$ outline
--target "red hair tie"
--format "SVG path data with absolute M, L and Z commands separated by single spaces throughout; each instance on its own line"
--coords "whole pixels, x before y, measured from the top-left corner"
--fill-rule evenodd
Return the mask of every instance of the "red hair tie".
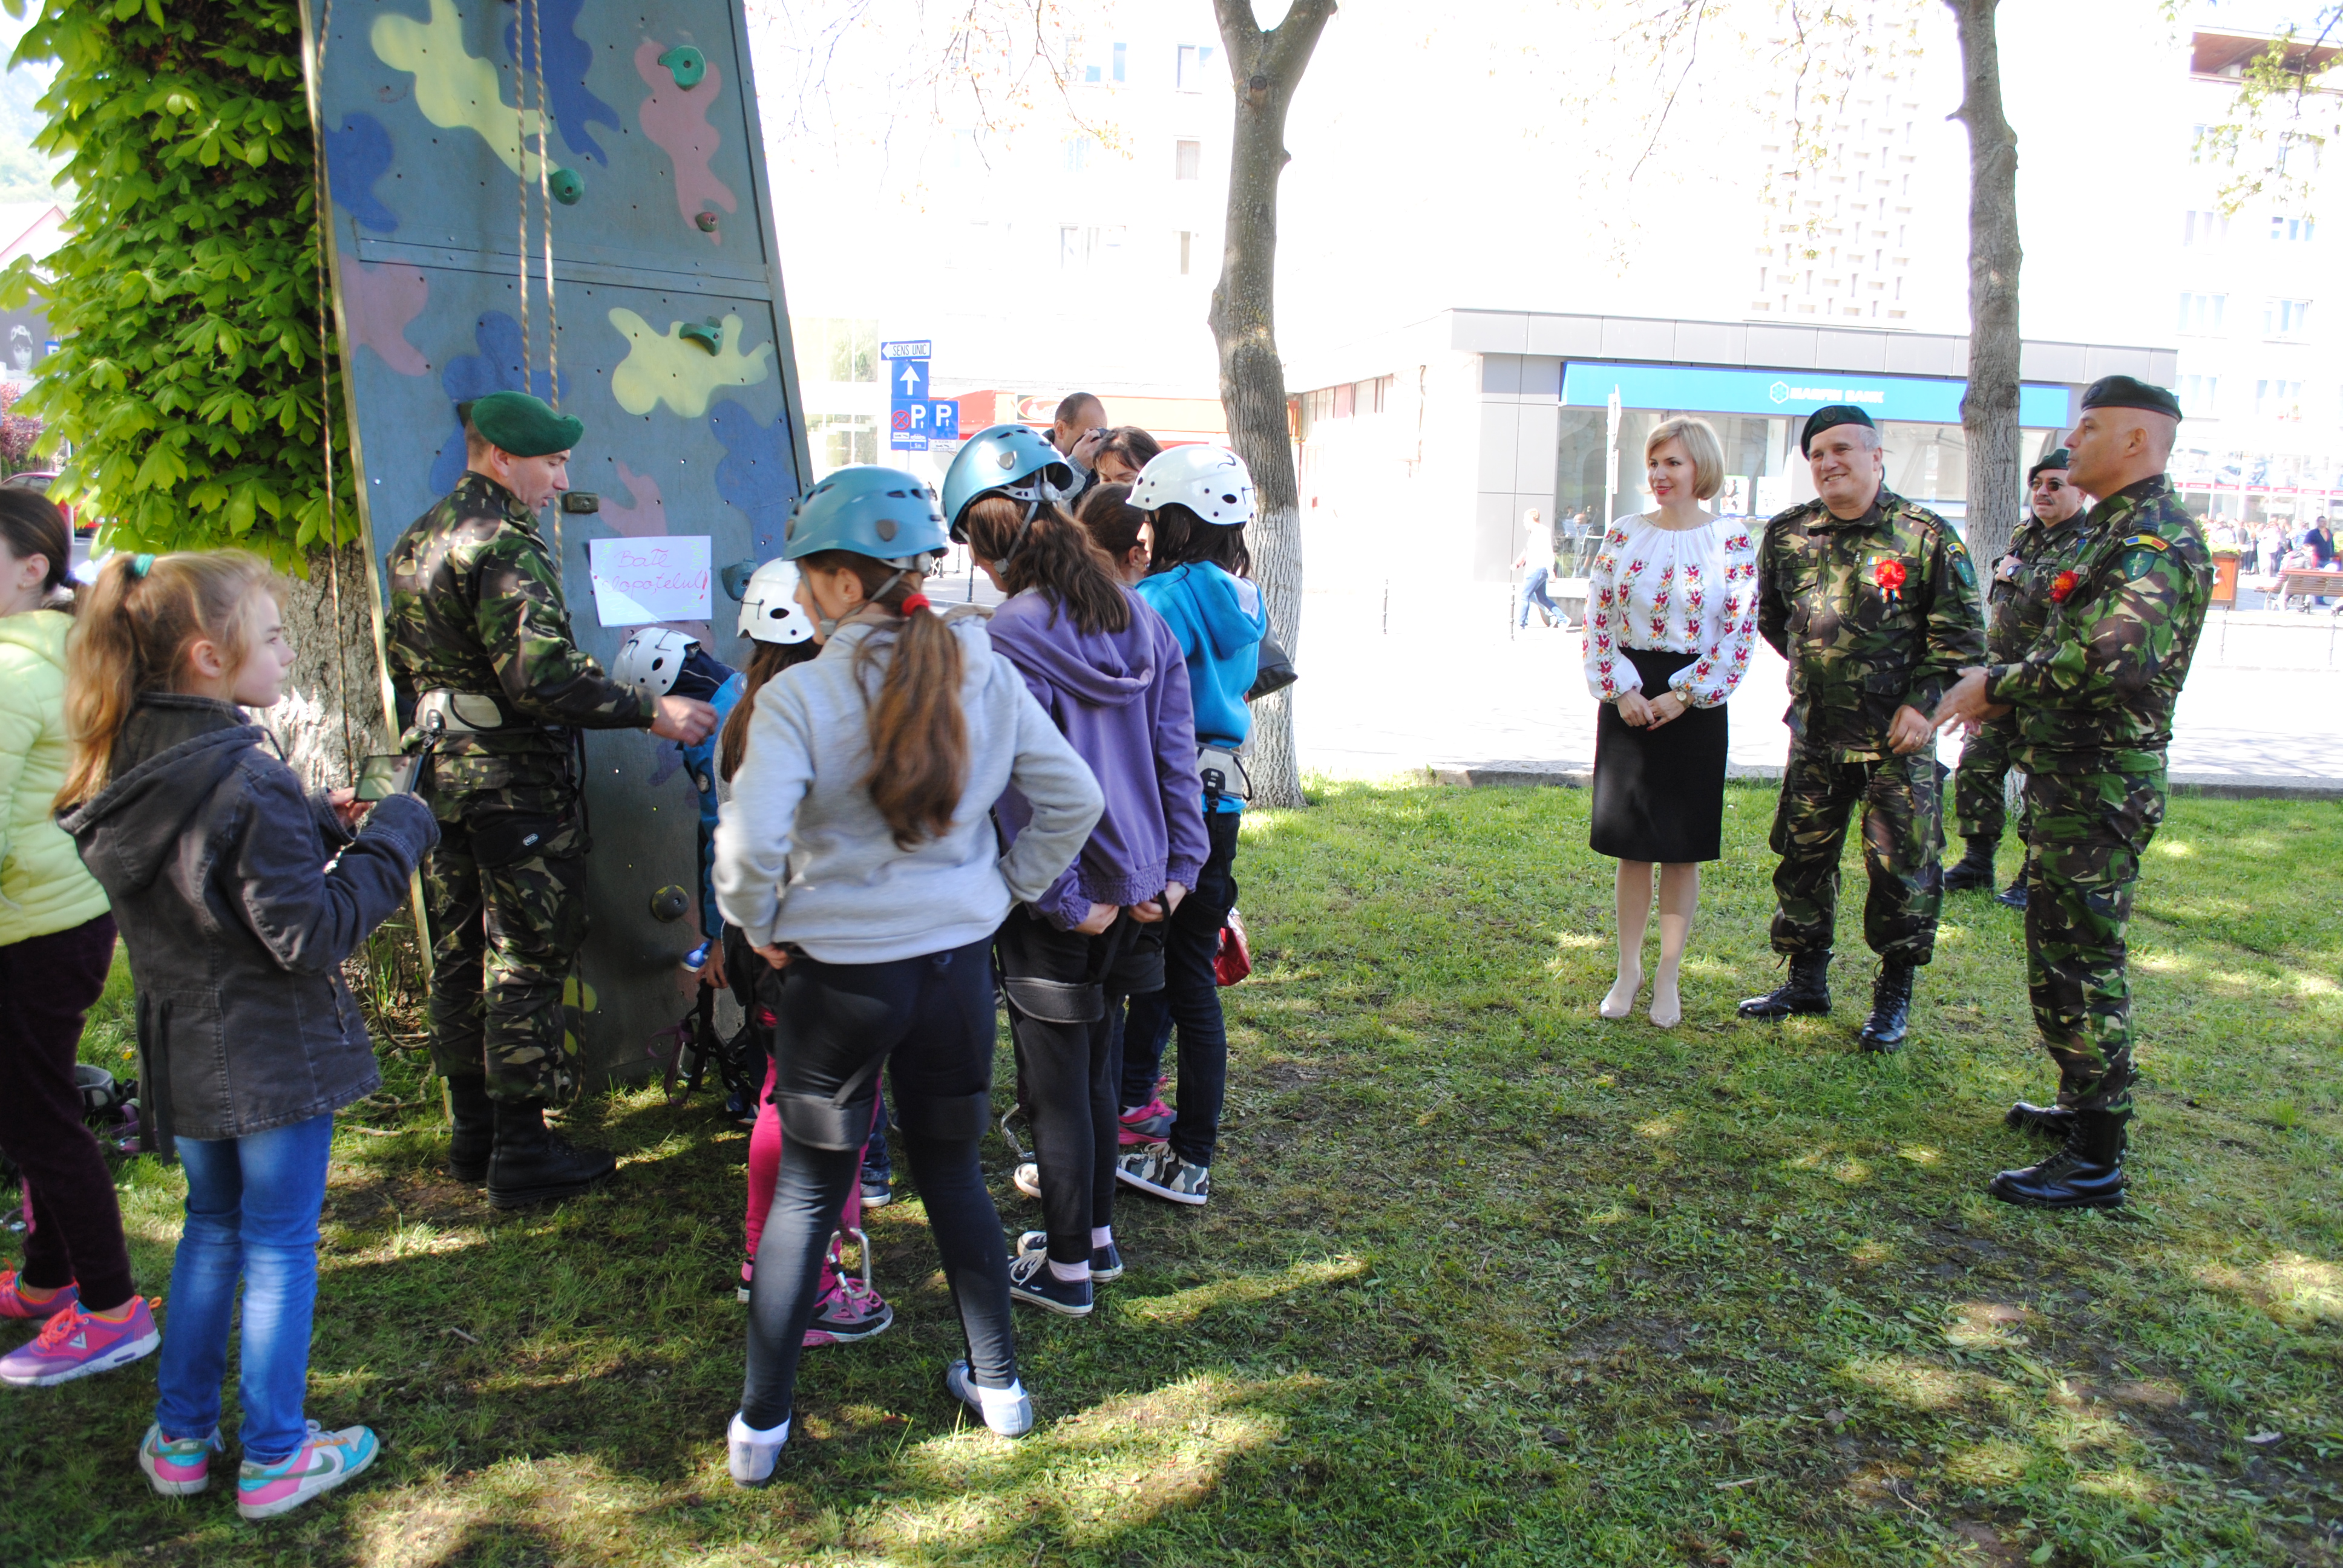
M 906 597 L 900 603 L 900 613 L 907 617 L 917 610 L 930 608 L 930 600 L 922 593 L 914 593 Z

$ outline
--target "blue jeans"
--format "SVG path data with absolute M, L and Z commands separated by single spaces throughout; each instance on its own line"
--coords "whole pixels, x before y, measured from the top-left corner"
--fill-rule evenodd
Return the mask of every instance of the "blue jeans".
M 1535 568 L 1530 569 L 1523 584 L 1518 608 L 1517 629 L 1527 627 L 1534 604 L 1547 614 L 1560 619 L 1561 613 L 1549 595 L 1548 587 L 1550 577 L 1549 568 Z
M 245 1459 L 271 1464 L 290 1457 L 306 1438 L 305 1393 L 317 1270 L 317 1246 L 333 1124 L 331 1113 L 236 1140 L 177 1140 L 188 1189 L 185 1228 L 176 1256 L 159 1368 L 156 1420 L 166 1439 L 200 1438 L 213 1432 L 220 1419 L 228 1335 L 240 1276 L 245 1283 L 241 1329 L 240 1442 Z

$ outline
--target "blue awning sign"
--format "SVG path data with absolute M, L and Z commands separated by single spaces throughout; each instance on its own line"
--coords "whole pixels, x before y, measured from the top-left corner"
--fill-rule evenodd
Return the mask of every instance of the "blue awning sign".
M 1564 407 L 1604 407 L 1615 391 L 1623 406 L 1633 409 L 1800 417 L 1834 403 L 1860 407 L 1880 420 L 1957 426 L 1966 383 L 1959 379 L 1892 376 L 1835 377 L 1827 380 L 1811 374 L 1774 370 L 1571 360 L 1564 367 L 1561 399 Z M 2027 385 L 2021 387 L 2019 418 L 2022 427 L 2065 429 L 2071 422 L 2071 390 L 2064 385 Z

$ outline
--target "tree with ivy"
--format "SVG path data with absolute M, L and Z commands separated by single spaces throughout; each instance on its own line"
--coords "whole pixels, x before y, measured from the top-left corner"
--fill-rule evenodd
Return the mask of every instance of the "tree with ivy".
M 323 332 L 316 156 L 303 75 L 300 8 L 290 0 L 41 0 L 12 62 L 55 61 L 36 146 L 58 159 L 73 192 L 64 244 L 36 265 L 20 257 L 0 279 L 0 304 L 38 299 L 60 341 L 16 411 L 39 417 L 60 475 L 52 496 L 104 525 L 104 544 L 144 550 L 239 547 L 258 551 L 297 575 L 287 621 L 300 635 L 314 729 L 333 732 L 345 768 L 379 704 L 359 532 L 336 343 Z M 328 417 L 336 492 L 327 505 Z M 27 0 L 4 0 L 22 16 Z

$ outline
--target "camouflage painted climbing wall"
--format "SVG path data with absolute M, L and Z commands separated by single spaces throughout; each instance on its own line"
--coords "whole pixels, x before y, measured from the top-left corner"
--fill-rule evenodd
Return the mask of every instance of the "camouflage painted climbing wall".
M 715 568 L 770 558 L 806 472 L 806 450 L 739 0 L 537 0 L 535 25 L 514 0 L 306 0 L 312 104 L 326 132 L 334 278 L 367 518 L 377 558 L 463 471 L 457 402 L 508 387 L 549 396 L 548 322 L 558 322 L 558 404 L 586 425 L 569 477 L 600 509 L 559 517 L 565 582 L 580 642 L 608 666 L 628 628 L 599 626 L 589 585 L 588 541 L 615 536 L 710 535 Z M 679 917 L 660 889 L 693 885 L 695 799 L 673 746 L 628 731 L 589 734 L 586 742 L 594 932 L 581 960 L 572 1018 L 590 1068 L 623 1076 L 646 1068 L 654 1040 L 681 1017 L 689 994 L 676 960 L 698 940 L 695 896 Z M 550 204 L 555 295 L 545 297 L 541 228 L 530 230 L 532 286 L 523 300 L 518 255 L 524 184 L 537 211 L 541 146 Z M 720 580 L 713 588 L 715 653 L 737 666 L 736 601 Z

